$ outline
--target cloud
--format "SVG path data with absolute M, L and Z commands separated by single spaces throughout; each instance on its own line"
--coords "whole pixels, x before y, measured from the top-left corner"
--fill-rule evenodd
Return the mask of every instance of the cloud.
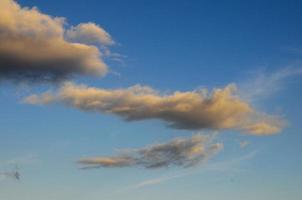
M 26 154 L 24 155 L 7 160 L 0 160 L 0 166 L 3 165 L 16 165 L 14 166 L 21 165 L 29 165 L 34 163 L 38 160 L 38 156 L 34 154 Z
M 249 141 L 240 141 L 239 144 L 240 148 L 244 148 L 248 146 L 250 143 Z
M 284 85 L 284 82 L 291 77 L 298 76 L 302 75 L 302 68 L 298 67 L 287 67 L 282 69 L 281 69 L 269 74 L 262 71 L 255 73 L 255 77 L 251 79 L 240 85 L 239 92 L 240 90 L 240 95 L 244 99 L 251 101 L 259 100 L 259 99 L 268 97 L 272 95 L 281 90 Z
M 118 191 L 119 192 L 123 192 L 131 190 L 134 190 L 154 185 L 159 185 L 165 182 L 170 181 L 177 178 L 182 178 L 188 176 L 197 176 L 202 173 L 209 171 L 223 172 L 229 174 L 247 170 L 247 169 L 240 168 L 241 164 L 254 158 L 258 151 L 252 151 L 245 155 L 238 157 L 221 161 L 217 161 L 188 170 L 180 174 L 178 170 L 177 173 L 175 173 L 169 174 L 155 178 L 148 179 L 129 186 L 123 189 Z
M 151 145 L 140 149 L 134 149 L 125 151 L 117 156 L 107 157 L 100 157 L 84 158 L 78 161 L 82 164 L 84 169 L 90 168 L 107 167 L 119 167 L 140 166 L 145 168 L 150 169 L 174 166 L 189 167 L 205 161 L 216 153 L 223 148 L 223 144 L 219 143 L 212 144 L 212 139 L 210 136 L 200 135 L 196 135 L 190 138 L 177 138 L 167 143 Z
M 99 26 L 94 23 L 82 23 L 74 27 L 71 27 L 71 29 L 67 30 L 66 35 L 66 39 L 73 42 L 81 43 L 91 45 L 96 45 L 94 44 L 103 45 L 110 45 L 114 44 L 114 42 L 111 37 L 103 28 Z
M 101 52 L 96 46 L 85 44 L 88 42 L 98 42 L 104 45 L 113 44 L 110 35 L 97 25 L 92 23 L 81 23 L 80 25 L 73 27 L 69 30 L 64 18 L 58 17 L 53 17 L 42 13 L 36 7 L 32 8 L 22 7 L 13 0 L 0 0 L 0 80 L 10 80 L 18 82 L 23 81 L 44 82 L 53 82 L 77 75 L 85 75 L 100 76 L 105 75 L 108 69 L 102 58 Z M 64 36 L 72 37 L 75 41 L 70 43 Z
M 175 175 L 162 177 L 156 178 L 145 180 L 134 185 L 127 188 L 125 189 L 128 190 L 134 190 L 154 185 L 158 185 L 164 182 L 169 181 L 176 178 L 179 178 L 190 175 L 190 173 L 185 173 L 183 174 L 177 174 Z
M 124 89 L 109 90 L 82 85 L 78 85 L 68 82 L 63 85 L 57 92 L 48 92 L 38 95 L 34 94 L 24 99 L 24 103 L 35 104 L 40 104 L 61 103 L 85 111 L 115 114 L 128 121 L 151 119 L 159 119 L 165 121 L 171 128 L 192 130 L 209 129 L 219 130 L 222 129 L 233 129 L 256 135 L 269 135 L 279 132 L 282 128 L 283 124 L 282 120 L 277 117 L 268 115 L 257 111 L 248 103 L 239 98 L 236 94 L 236 86 L 231 84 L 221 89 L 215 89 L 210 93 L 204 90 L 200 91 L 178 92 L 163 95 L 150 87 L 138 85 Z

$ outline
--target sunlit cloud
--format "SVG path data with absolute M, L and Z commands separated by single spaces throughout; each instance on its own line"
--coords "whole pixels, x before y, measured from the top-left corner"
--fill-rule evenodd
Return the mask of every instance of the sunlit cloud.
M 89 45 L 110 45 L 114 44 L 114 42 L 110 35 L 101 27 L 94 23 L 82 23 L 78 25 L 70 28 L 70 29 L 66 31 L 66 39 L 72 42 L 81 43 Z
M 138 85 L 124 89 L 119 89 L 111 90 L 99 88 L 89 87 L 85 85 L 79 85 L 69 82 L 63 85 L 58 91 L 31 95 L 24 99 L 24 103 L 35 104 L 40 104 L 61 103 L 84 111 L 105 113 L 117 115 L 128 121 L 152 119 L 157 119 L 165 121 L 171 128 L 191 130 L 211 129 L 215 130 L 230 129 L 256 135 L 269 135 L 281 131 L 284 123 L 279 117 L 266 114 L 256 110 L 247 102 L 241 99 L 237 94 L 236 86 L 233 83 L 221 89 L 217 88 L 210 92 L 205 90 L 184 92 L 176 92 L 169 94 L 163 94 L 149 87 Z
M 19 4 L 12 0 L 0 0 L 0 80 L 10 80 L 18 82 L 22 81 L 41 82 L 54 82 L 77 75 L 83 75 L 100 76 L 105 75 L 108 70 L 107 66 L 102 58 L 102 52 L 95 44 L 95 42 L 104 46 L 114 44 L 114 42 L 109 34 L 99 26 L 93 23 L 82 23 L 77 26 L 73 26 L 69 29 L 65 19 L 61 17 L 53 17 L 43 13 L 36 8 L 21 7 Z
M 83 169 L 105 167 L 123 167 L 138 166 L 150 169 L 174 166 L 188 167 L 196 165 L 200 163 L 204 162 L 218 152 L 223 148 L 223 144 L 219 143 L 212 143 L 212 139 L 210 136 L 200 135 L 196 135 L 190 138 L 177 138 L 167 143 L 160 144 L 156 144 L 145 147 L 138 149 L 132 149 L 123 151 L 119 155 L 106 157 L 96 157 L 82 158 L 79 162 L 83 167 Z

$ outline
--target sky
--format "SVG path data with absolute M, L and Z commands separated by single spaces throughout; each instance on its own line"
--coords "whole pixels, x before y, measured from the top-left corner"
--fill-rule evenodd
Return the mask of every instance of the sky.
M 301 1 L 166 1 L 150 0 L 72 1 L 0 0 L 0 199 L 11 200 L 86 200 L 109 199 L 115 200 L 152 199 L 229 200 L 249 199 L 300 200 L 302 195 L 301 123 L 302 81 L 302 38 L 301 14 L 302 5 Z M 20 174 L 20 181 L 16 180 L 13 174 L 17 170 Z

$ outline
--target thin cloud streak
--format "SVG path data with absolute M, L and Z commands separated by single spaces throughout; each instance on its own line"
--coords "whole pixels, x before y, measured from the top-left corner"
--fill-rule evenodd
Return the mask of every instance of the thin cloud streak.
M 131 190 L 135 190 L 154 185 L 158 185 L 165 182 L 175 179 L 198 174 L 207 172 L 208 171 L 218 171 L 222 172 L 223 171 L 225 172 L 231 170 L 235 170 L 238 165 L 242 162 L 253 159 L 259 151 L 253 151 L 241 157 L 234 158 L 230 160 L 222 161 L 203 165 L 190 171 L 189 171 L 182 173 L 169 175 L 165 176 L 161 176 L 157 178 L 149 179 L 140 182 L 131 186 L 130 186 L 123 190 L 118 191 L 118 192 L 122 192 Z
M 249 144 L 250 146 L 250 142 L 248 141 L 240 141 L 239 144 L 240 148 L 243 148 L 241 149 L 246 148 Z
M 246 81 L 242 84 L 240 84 L 239 91 L 239 93 L 242 98 L 252 102 L 263 98 L 266 98 L 273 95 L 282 89 L 284 85 L 284 82 L 291 77 L 300 76 L 302 75 L 302 68 L 300 67 L 287 67 L 276 71 L 272 73 L 266 73 L 262 71 L 257 73 L 255 73 L 255 77 L 251 79 Z

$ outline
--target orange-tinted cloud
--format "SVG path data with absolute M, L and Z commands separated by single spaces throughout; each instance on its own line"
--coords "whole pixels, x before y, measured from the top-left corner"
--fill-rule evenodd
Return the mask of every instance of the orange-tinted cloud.
M 167 95 L 163 95 L 149 87 L 137 85 L 129 88 L 123 89 L 109 90 L 81 85 L 77 85 L 69 82 L 64 84 L 56 93 L 48 92 L 38 95 L 32 95 L 26 98 L 24 102 L 32 104 L 38 104 L 61 103 L 85 111 L 115 114 L 129 121 L 152 119 L 159 119 L 165 121 L 171 128 L 192 130 L 209 129 L 219 130 L 222 129 L 231 129 L 257 135 L 267 135 L 277 133 L 282 129 L 283 123 L 279 118 L 265 114 L 255 110 L 249 103 L 242 100 L 236 95 L 236 89 L 235 85 L 229 85 L 221 89 L 215 89 L 210 93 L 203 91 L 177 92 Z
M 97 40 L 97 42 L 106 44 L 113 43 L 109 34 L 105 32 L 102 28 L 92 23 L 83 23 L 78 26 L 74 27 L 69 30 L 65 28 L 67 25 L 64 18 L 50 16 L 41 12 L 36 8 L 30 8 L 22 7 L 13 0 L 0 0 L 0 80 L 27 81 L 45 81 L 50 82 L 60 80 L 75 75 L 95 75 L 100 76 L 106 74 L 107 70 L 106 65 L 101 57 L 101 53 L 97 46 L 89 45 L 81 41 L 91 39 L 91 41 Z M 66 32 L 71 35 L 80 41 L 71 42 L 65 38 Z M 104 37 L 99 37 L 101 32 Z M 87 27 L 89 31 L 86 31 Z
M 70 28 L 66 33 L 66 39 L 73 42 L 81 43 L 91 45 L 110 45 L 114 44 L 114 42 L 110 35 L 101 27 L 97 25 L 94 23 L 82 23 L 78 25 Z

